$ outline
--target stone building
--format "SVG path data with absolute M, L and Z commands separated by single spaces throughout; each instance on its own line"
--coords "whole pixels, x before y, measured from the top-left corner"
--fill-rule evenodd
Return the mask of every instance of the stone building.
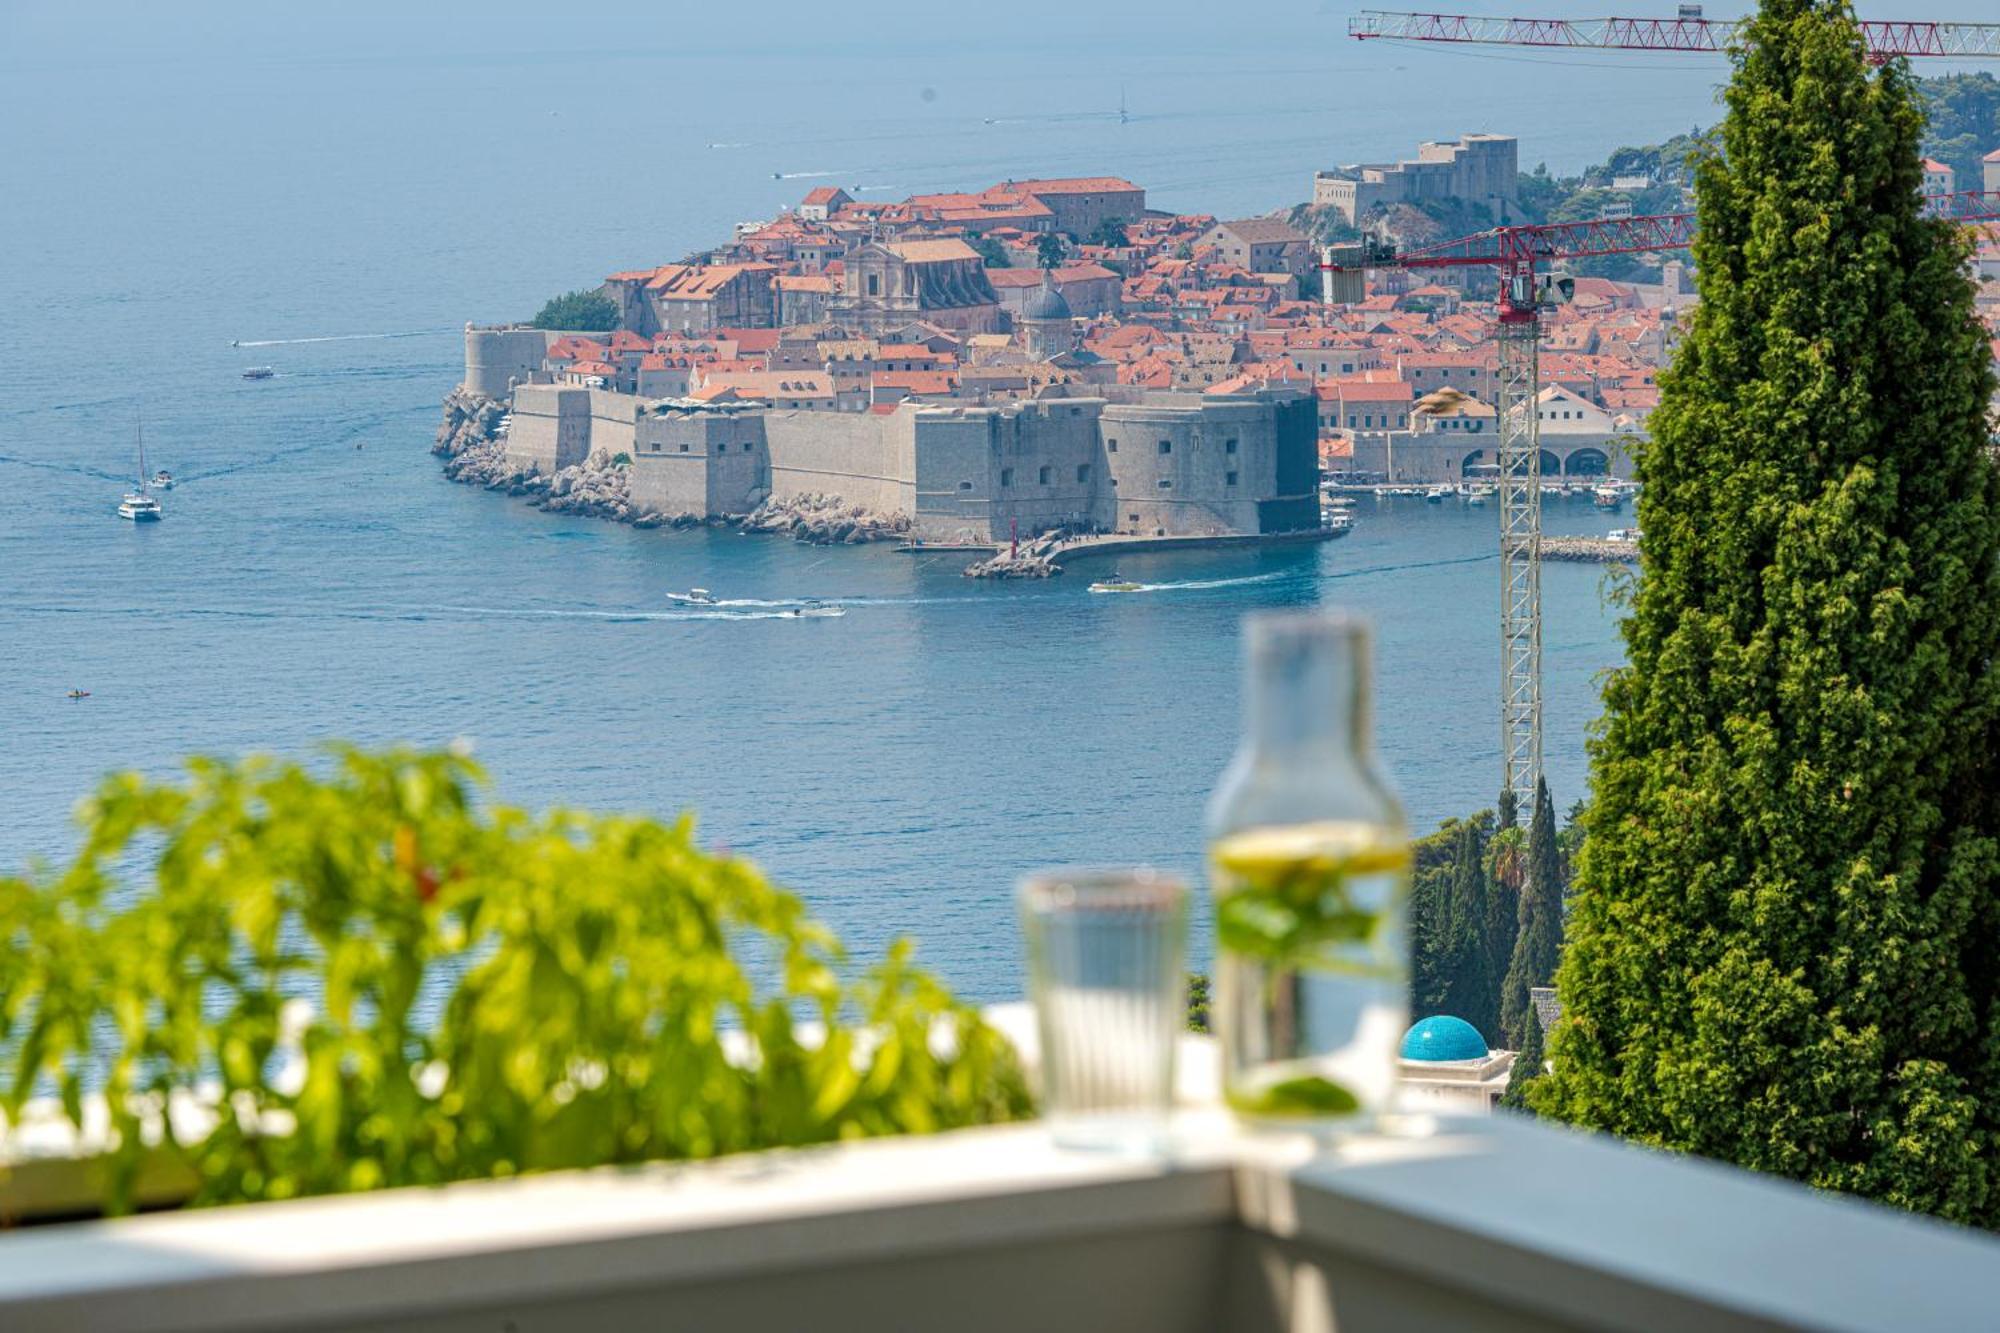
M 799 217 L 804 220 L 824 222 L 846 205 L 853 202 L 852 196 L 839 187 L 821 186 L 810 190 L 800 204 L 797 211 Z
M 1286 221 L 1271 217 L 1218 222 L 1198 239 L 1197 246 L 1212 248 L 1227 262 L 1255 273 L 1284 273 L 1297 278 L 1307 273 L 1313 262 L 1309 239 Z
M 1033 360 L 1051 360 L 1072 350 L 1077 342 L 1073 311 L 1056 287 L 1050 274 L 1044 270 L 1041 283 L 1022 304 L 1014 319 L 1026 354 Z
M 773 283 L 779 268 L 766 262 L 712 265 L 668 264 L 654 269 L 614 273 L 607 278 L 603 290 L 618 307 L 621 326 L 647 337 L 664 332 L 697 332 L 720 327 L 769 328 L 775 323 L 776 305 Z
M 1080 239 L 1086 239 L 1106 221 L 1125 223 L 1136 221 L 1147 211 L 1144 188 L 1122 178 L 1096 177 L 1008 181 L 995 188 L 1002 191 L 1015 192 L 1037 200 L 1052 212 L 1056 229 Z
M 1315 174 L 1312 202 L 1315 206 L 1335 210 L 1349 225 L 1356 225 L 1374 209 L 1398 204 L 1453 200 L 1484 206 L 1492 212 L 1495 223 L 1508 221 L 1516 213 L 1519 143 L 1512 137 L 1473 133 L 1452 143 L 1428 142 L 1420 145 L 1417 158 L 1392 164 L 1360 164 Z
M 1991 193 L 2000 193 L 2000 148 L 1983 157 L 1982 168 L 1983 179 L 1982 190 Z
M 1123 308 L 1123 280 L 1115 271 L 1095 263 L 1081 262 L 1061 265 L 1046 271 L 1073 313 L 1083 318 L 1120 313 Z M 1022 307 L 1042 285 L 1042 268 L 988 268 L 987 276 L 1005 310 L 1018 319 Z
M 962 335 L 996 331 L 1000 326 L 1000 306 L 979 254 L 960 239 L 864 243 L 844 259 L 840 290 L 827 299 L 826 318 L 852 332 L 873 338 L 920 319 Z

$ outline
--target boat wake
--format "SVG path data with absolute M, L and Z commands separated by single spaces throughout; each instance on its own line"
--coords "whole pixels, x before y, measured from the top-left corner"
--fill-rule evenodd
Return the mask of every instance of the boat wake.
M 231 343 L 233 347 L 250 348 L 349 341 L 393 339 L 442 336 L 462 332 L 458 329 L 430 329 L 414 331 L 334 335 L 281 339 L 251 340 L 239 340 Z
M 1286 570 L 1239 577 L 1172 581 L 1150 583 L 1133 581 L 1134 586 L 1126 591 L 1133 593 L 1173 592 L 1255 585 L 1295 580 L 1305 576 L 1301 571 Z

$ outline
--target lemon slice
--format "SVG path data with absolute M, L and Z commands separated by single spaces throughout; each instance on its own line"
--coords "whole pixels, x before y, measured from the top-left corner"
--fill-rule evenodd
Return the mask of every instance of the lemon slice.
M 1411 861 L 1409 846 L 1394 830 L 1359 821 L 1327 821 L 1295 825 L 1257 827 L 1221 838 L 1210 851 L 1217 869 L 1253 882 L 1309 864 L 1338 875 L 1377 873 L 1405 869 Z

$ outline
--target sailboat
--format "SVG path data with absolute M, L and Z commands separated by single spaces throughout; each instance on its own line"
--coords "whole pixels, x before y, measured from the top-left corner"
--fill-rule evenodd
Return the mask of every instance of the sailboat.
M 136 522 L 160 521 L 164 513 L 158 501 L 149 493 L 143 448 L 143 422 L 134 422 L 137 452 L 137 489 L 125 494 L 117 510 L 119 517 Z

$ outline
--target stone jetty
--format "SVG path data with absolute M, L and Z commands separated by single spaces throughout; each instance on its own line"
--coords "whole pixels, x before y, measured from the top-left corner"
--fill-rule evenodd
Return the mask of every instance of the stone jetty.
M 1003 549 L 987 559 L 976 562 L 963 571 L 965 577 L 1003 579 L 1043 579 L 1062 574 L 1064 569 L 1056 560 L 1062 549 L 1066 534 L 1059 530 L 1036 537 L 1016 548 Z

